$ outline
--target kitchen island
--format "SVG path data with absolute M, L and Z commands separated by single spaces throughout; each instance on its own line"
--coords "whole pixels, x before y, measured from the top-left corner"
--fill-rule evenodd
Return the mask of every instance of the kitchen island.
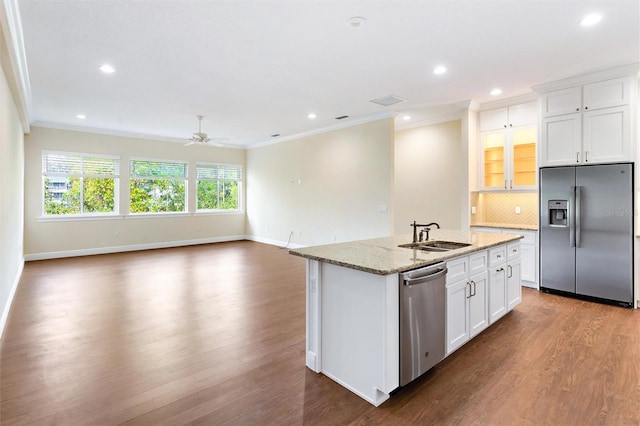
M 374 405 L 379 406 L 399 385 L 400 354 L 399 281 L 400 273 L 443 262 L 447 264 L 446 323 L 446 354 L 448 355 L 514 307 L 520 300 L 519 240 L 521 235 L 442 230 L 431 230 L 429 241 L 435 240 L 462 243 L 469 246 L 441 252 L 427 252 L 417 249 L 398 247 L 412 242 L 412 235 L 406 235 L 294 249 L 290 254 L 307 258 L 306 306 L 306 366 L 312 370 L 326 375 Z

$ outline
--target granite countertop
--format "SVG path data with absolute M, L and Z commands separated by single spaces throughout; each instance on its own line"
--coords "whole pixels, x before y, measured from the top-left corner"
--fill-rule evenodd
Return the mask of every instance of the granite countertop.
M 290 254 L 310 259 L 329 263 L 379 275 L 387 275 L 414 269 L 472 253 L 481 250 L 521 239 L 521 235 L 494 233 L 432 229 L 429 236 L 429 241 L 442 240 L 472 244 L 470 246 L 445 252 L 429 252 L 413 249 L 397 247 L 398 245 L 412 242 L 412 234 L 389 237 L 308 247 L 289 250 Z
M 481 227 L 498 228 L 519 230 L 536 231 L 538 230 L 538 225 L 518 224 L 489 222 L 482 222 L 478 223 L 471 224 L 471 227 Z

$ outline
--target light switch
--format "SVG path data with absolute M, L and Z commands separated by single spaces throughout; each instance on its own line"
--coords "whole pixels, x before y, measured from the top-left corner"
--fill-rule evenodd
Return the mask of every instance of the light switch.
M 476 214 L 477 209 L 476 206 L 472 206 L 471 208 L 471 212 L 472 214 Z
M 516 206 L 515 209 L 515 214 L 521 214 L 521 210 L 519 206 Z

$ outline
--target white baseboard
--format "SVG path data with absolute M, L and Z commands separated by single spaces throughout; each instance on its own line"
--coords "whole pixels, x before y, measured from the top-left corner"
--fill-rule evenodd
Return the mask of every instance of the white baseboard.
M 282 248 L 288 248 L 293 249 L 306 247 L 303 245 L 295 244 L 291 243 L 287 244 L 287 241 L 282 241 L 265 238 L 257 236 L 246 236 L 246 239 L 252 241 L 281 247 Z
M 12 286 L 10 290 L 8 298 L 3 309 L 1 313 L 0 320 L 0 338 L 2 337 L 6 324 L 11 306 L 19 283 L 24 267 L 25 260 L 23 257 L 18 265 L 18 269 Z
M 39 253 L 25 255 L 25 260 L 29 261 L 73 257 L 124 252 L 176 247 L 223 242 L 245 240 L 250 239 L 244 235 L 234 235 L 236 236 L 215 237 L 211 238 L 188 240 L 173 241 L 131 245 L 106 247 L 65 251 Z

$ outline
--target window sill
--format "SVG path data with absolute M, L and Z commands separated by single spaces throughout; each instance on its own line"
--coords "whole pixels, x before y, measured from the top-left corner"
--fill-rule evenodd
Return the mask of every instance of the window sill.
M 103 215 L 69 215 L 47 216 L 42 216 L 35 218 L 36 222 L 54 222 L 77 221 L 84 221 L 107 220 L 120 219 L 124 218 L 124 215 L 118 214 L 107 214 Z
M 245 212 L 242 210 L 201 210 L 194 213 L 192 214 L 195 216 L 218 215 L 243 215 Z

